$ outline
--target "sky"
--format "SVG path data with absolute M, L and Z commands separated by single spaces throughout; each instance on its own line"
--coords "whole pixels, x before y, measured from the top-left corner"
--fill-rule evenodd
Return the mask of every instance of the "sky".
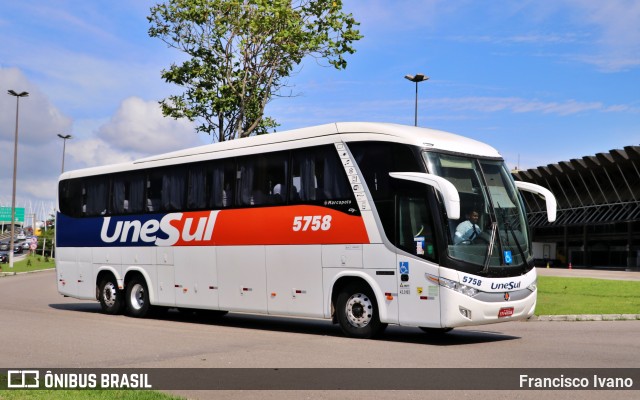
M 354 44 L 356 52 L 346 57 L 348 67 L 342 72 L 310 58 L 304 59 L 288 82 L 294 97 L 279 97 L 270 102 L 265 112 L 279 123 L 278 131 L 341 121 L 376 121 L 414 125 L 415 84 L 403 78 L 408 74 L 424 73 L 430 80 L 419 84 L 418 125 L 452 132 L 488 143 L 498 149 L 510 167 L 525 169 L 640 144 L 640 0 L 522 0 L 518 1 L 428 0 L 346 0 L 343 7 L 359 21 L 362 39 Z M 182 90 L 161 80 L 161 70 L 185 59 L 183 54 L 148 36 L 150 7 L 157 2 L 148 0 L 0 0 L 0 206 L 11 206 L 13 155 L 17 100 L 6 91 L 29 91 L 29 97 L 19 99 L 17 205 L 28 208 L 27 212 L 47 213 L 55 207 L 56 185 L 62 165 L 63 142 L 57 134 L 74 136 L 66 142 L 65 170 L 116 163 L 211 142 L 212 138 L 196 131 L 190 122 L 162 117 L 157 101 Z

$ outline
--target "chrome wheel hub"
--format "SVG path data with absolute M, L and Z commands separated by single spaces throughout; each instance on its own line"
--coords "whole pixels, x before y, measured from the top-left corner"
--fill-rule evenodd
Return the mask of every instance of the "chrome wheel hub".
M 346 313 L 348 322 L 353 326 L 357 328 L 361 328 L 367 326 L 371 321 L 373 314 L 373 305 L 369 297 L 361 293 L 356 293 L 349 298 L 346 304 Z

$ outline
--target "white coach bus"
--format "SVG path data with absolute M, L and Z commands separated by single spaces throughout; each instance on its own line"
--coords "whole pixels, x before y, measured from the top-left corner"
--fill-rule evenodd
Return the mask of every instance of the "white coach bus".
M 556 218 L 554 195 L 540 186 L 514 181 L 499 152 L 486 144 L 442 131 L 381 123 L 336 123 L 203 146 L 109 166 L 65 172 L 60 176 L 56 228 L 56 268 L 58 292 L 79 299 L 97 299 L 105 313 L 144 317 L 157 308 L 212 310 L 212 314 L 235 312 L 322 318 L 336 321 L 347 336 L 369 338 L 391 324 L 419 327 L 428 332 L 445 332 L 456 327 L 525 319 L 535 312 L 537 289 L 530 234 L 519 188 L 544 196 L 550 221 Z M 471 234 L 462 231 L 465 225 L 473 228 Z

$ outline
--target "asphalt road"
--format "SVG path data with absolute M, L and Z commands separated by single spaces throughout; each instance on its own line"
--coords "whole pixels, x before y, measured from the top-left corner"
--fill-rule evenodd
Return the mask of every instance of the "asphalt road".
M 197 319 L 173 311 L 158 319 L 138 319 L 101 314 L 98 303 L 65 298 L 56 292 L 54 271 L 0 278 L 0 368 L 129 368 L 164 367 L 231 368 L 244 367 L 267 368 L 530 368 L 640 368 L 640 321 L 556 322 L 510 322 L 489 326 L 457 329 L 442 337 L 431 337 L 416 328 L 390 327 L 381 338 L 374 340 L 357 340 L 343 337 L 338 327 L 326 321 L 231 314 L 217 321 Z M 327 391 L 274 391 L 270 392 L 238 391 L 194 392 L 178 392 L 193 398 L 259 398 L 263 399 L 334 398 L 424 398 L 428 392 L 401 391 L 349 392 Z M 513 399 L 539 398 L 541 391 L 510 391 L 452 392 L 437 391 L 437 398 L 487 397 Z M 638 398 L 638 391 L 584 391 L 578 392 L 544 391 L 546 399 L 584 398 L 589 399 L 614 398 Z

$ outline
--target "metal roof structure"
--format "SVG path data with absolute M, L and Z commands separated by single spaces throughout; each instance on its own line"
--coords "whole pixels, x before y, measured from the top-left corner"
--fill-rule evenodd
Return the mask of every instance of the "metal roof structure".
M 558 201 L 558 212 L 556 222 L 548 223 L 544 201 L 533 194 L 525 192 L 523 194 L 527 209 L 529 223 L 533 227 L 563 226 L 640 221 L 640 146 L 626 146 L 623 150 L 617 149 L 603 153 L 525 170 L 511 171 L 516 180 L 534 183 L 550 189 Z

